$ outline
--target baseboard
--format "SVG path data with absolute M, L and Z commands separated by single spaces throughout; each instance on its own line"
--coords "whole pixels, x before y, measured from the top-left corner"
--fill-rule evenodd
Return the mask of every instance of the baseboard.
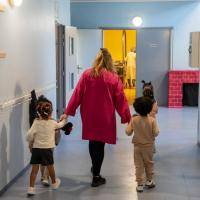
M 17 179 L 23 175 L 24 175 L 25 172 L 29 169 L 30 165 L 27 165 L 18 175 L 7 184 L 4 188 L 0 190 L 0 197 L 14 184 L 17 180 Z

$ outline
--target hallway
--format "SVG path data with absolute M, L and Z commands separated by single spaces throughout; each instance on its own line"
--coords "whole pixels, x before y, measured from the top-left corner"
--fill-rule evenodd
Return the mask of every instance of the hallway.
M 72 120 L 76 127 L 73 131 L 73 135 L 64 137 L 56 151 L 56 167 L 58 176 L 62 179 L 62 184 L 58 191 L 53 191 L 42 187 L 37 181 L 37 195 L 33 198 L 36 200 L 52 200 L 56 199 L 63 200 L 65 199 L 70 200 L 103 200 L 174 200 L 195 200 L 200 199 L 200 178 L 199 174 L 200 166 L 200 149 L 196 146 L 197 108 L 172 109 L 160 108 L 159 110 L 158 119 L 161 131 L 160 135 L 157 141 L 157 152 L 155 156 L 155 179 L 157 184 L 156 188 L 149 191 L 145 190 L 143 194 L 137 194 L 135 190 L 134 171 L 133 166 L 131 138 L 128 138 L 124 133 L 124 127 L 118 123 L 118 144 L 115 146 L 106 145 L 105 159 L 102 170 L 102 174 L 107 178 L 107 185 L 97 188 L 90 188 L 91 177 L 90 172 L 90 158 L 88 152 L 87 142 L 80 141 L 80 116 Z M 21 200 L 26 199 L 26 191 L 28 180 L 28 172 L 23 176 L 0 198 L 3 200 Z

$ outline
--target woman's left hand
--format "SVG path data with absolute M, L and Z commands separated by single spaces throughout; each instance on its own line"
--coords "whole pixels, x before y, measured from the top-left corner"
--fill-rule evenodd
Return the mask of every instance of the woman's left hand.
M 64 114 L 60 116 L 60 121 L 61 121 L 68 118 L 68 115 Z

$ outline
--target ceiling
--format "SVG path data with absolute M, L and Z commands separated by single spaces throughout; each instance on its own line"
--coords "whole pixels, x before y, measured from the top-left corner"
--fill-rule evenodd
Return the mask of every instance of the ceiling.
M 172 2 L 185 1 L 185 2 L 192 1 L 196 1 L 196 2 L 200 1 L 200 0 L 71 0 L 71 2 L 86 2 L 84 3 L 91 2 L 168 2 L 168 1 Z

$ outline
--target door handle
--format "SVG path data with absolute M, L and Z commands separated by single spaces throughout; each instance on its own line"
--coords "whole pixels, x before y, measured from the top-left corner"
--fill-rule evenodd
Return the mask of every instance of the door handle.
M 80 67 L 80 65 L 77 65 L 78 73 L 79 75 L 80 71 L 81 70 L 84 68 Z
M 80 65 L 77 65 L 77 69 L 80 70 L 84 68 L 80 67 Z

